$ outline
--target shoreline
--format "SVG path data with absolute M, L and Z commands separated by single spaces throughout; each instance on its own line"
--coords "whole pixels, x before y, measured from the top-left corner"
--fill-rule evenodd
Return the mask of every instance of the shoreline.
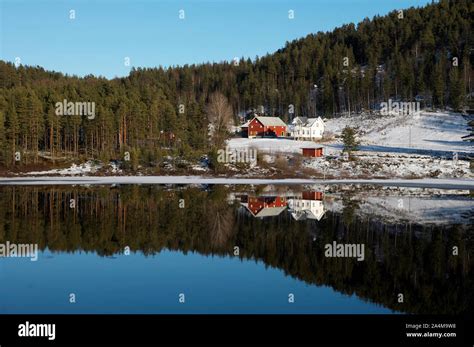
M 474 179 L 438 179 L 432 178 L 410 179 L 309 179 L 297 178 L 275 179 L 214 177 L 198 176 L 64 176 L 44 176 L 40 177 L 0 177 L 0 186 L 7 185 L 103 185 L 126 184 L 208 184 L 235 185 L 264 185 L 268 184 L 281 185 L 334 185 L 355 184 L 423 188 L 460 189 L 474 190 Z

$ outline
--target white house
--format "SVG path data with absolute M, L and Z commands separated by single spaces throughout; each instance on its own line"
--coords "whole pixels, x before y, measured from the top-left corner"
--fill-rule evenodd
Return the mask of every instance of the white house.
M 323 201 L 319 200 L 297 199 L 288 199 L 288 207 L 291 212 L 292 217 L 296 220 L 313 219 L 318 221 L 324 216 L 325 212 Z
M 321 117 L 313 118 L 299 117 L 294 118 L 289 127 L 290 131 L 290 135 L 296 140 L 317 140 L 321 139 L 324 132 L 325 126 L 324 122 Z

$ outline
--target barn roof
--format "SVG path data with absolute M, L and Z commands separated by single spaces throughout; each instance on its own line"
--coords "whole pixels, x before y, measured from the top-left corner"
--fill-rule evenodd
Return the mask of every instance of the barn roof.
M 287 208 L 286 206 L 281 206 L 283 207 L 266 207 L 260 210 L 255 216 L 258 217 L 264 217 L 277 216 Z
M 278 117 L 272 117 L 262 116 L 264 117 L 258 116 L 260 117 L 255 117 L 259 122 L 265 126 L 285 126 L 286 128 L 286 124 Z
M 264 217 L 277 216 L 287 208 L 287 206 L 275 207 L 265 207 L 260 210 L 255 214 L 253 212 L 249 207 L 248 203 L 241 203 L 241 205 L 245 207 L 253 216 L 258 217 Z

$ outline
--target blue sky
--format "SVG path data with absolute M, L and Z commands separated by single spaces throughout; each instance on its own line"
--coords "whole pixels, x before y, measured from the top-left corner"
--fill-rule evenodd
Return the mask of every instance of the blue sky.
M 248 57 L 252 58 L 270 53 L 284 46 L 285 42 L 320 31 L 327 31 L 346 23 L 360 21 L 366 17 L 371 18 L 375 15 L 383 15 L 395 9 L 426 5 L 429 0 L 178 0 L 117 0 L 74 0 L 70 1 L 48 0 L 0 0 L 0 59 L 13 62 L 17 56 L 24 65 L 40 65 L 46 69 L 83 76 L 89 74 L 100 75 L 110 78 L 127 75 L 132 67 L 148 67 L 180 65 L 216 61 L 231 60 L 235 57 Z M 289 10 L 294 10 L 294 19 L 288 19 Z M 70 19 L 70 10 L 75 10 L 75 19 Z M 184 10 L 185 19 L 179 19 L 180 10 Z M 130 59 L 130 66 L 125 65 L 126 56 Z

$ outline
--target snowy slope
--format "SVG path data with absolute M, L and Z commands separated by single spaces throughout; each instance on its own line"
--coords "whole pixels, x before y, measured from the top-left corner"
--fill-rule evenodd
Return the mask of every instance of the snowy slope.
M 474 153 L 474 146 L 468 142 L 462 141 L 462 136 L 467 135 L 467 121 L 462 115 L 454 113 L 438 112 L 421 112 L 420 116 L 376 116 L 360 115 L 327 120 L 326 125 L 326 131 L 335 135 L 340 134 L 343 128 L 347 125 L 353 127 L 358 127 L 362 134 L 360 138 L 363 146 L 378 146 L 373 150 L 392 152 L 394 148 L 399 148 L 401 153 L 406 149 L 415 149 L 457 152 Z M 385 150 L 383 147 L 392 147 Z
M 281 152 L 290 153 L 301 153 L 301 147 L 316 147 L 319 145 L 314 142 L 310 141 L 295 141 L 291 139 L 279 138 L 257 138 L 253 139 L 245 138 L 233 138 L 228 141 L 228 146 L 233 149 L 255 148 L 259 151 L 271 153 Z
M 474 147 L 472 143 L 462 141 L 462 136 L 467 135 L 467 121 L 461 114 L 442 112 L 422 112 L 419 116 L 392 115 L 388 116 L 356 115 L 326 120 L 325 136 L 332 135 L 339 135 L 345 126 L 355 127 L 360 130 L 361 150 L 365 151 L 395 153 L 404 153 L 429 155 L 433 151 L 441 151 L 435 154 L 451 157 L 454 152 L 469 154 L 474 153 Z M 291 139 L 277 138 L 257 138 L 253 139 L 243 138 L 233 138 L 228 141 L 228 146 L 232 148 L 255 148 L 261 151 L 275 153 L 275 152 L 300 153 L 302 147 L 324 146 L 327 154 L 338 154 L 342 149 L 342 143 L 340 139 L 335 139 L 324 142 L 300 141 L 295 141 Z
M 385 221 L 397 223 L 409 221 L 418 224 L 438 224 L 473 223 L 473 199 L 467 196 L 448 194 L 429 195 L 425 194 L 409 196 L 402 195 L 377 196 L 377 192 L 372 192 L 375 196 L 367 196 L 367 194 L 357 194 L 352 198 L 358 202 L 358 207 L 355 213 L 360 217 L 373 218 L 375 217 Z M 344 204 L 341 196 L 336 195 L 324 200 L 324 205 L 325 209 L 332 212 L 342 213 L 344 208 Z

